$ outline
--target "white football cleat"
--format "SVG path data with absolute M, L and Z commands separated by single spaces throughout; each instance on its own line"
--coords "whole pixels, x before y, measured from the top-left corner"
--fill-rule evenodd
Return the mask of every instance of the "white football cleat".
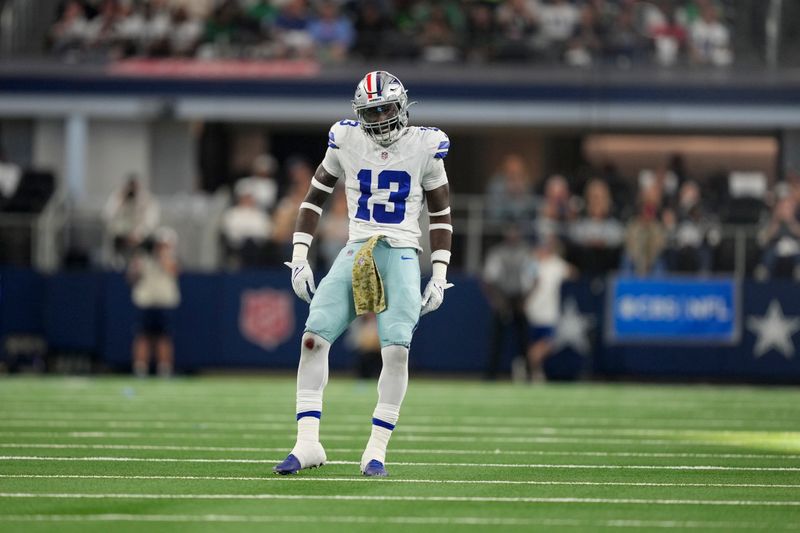
M 284 475 L 297 473 L 300 470 L 320 467 L 327 461 L 327 457 L 323 447 L 320 442 L 298 442 L 284 461 L 274 467 L 273 471 L 278 474 Z

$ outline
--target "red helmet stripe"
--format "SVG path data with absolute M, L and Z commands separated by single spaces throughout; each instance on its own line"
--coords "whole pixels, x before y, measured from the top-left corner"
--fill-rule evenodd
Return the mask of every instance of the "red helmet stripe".
M 374 72 L 371 72 L 367 74 L 366 79 L 366 88 L 368 99 L 369 100 L 371 100 L 373 96 L 372 97 L 373 87 L 372 89 L 373 83 L 372 79 L 373 81 Z

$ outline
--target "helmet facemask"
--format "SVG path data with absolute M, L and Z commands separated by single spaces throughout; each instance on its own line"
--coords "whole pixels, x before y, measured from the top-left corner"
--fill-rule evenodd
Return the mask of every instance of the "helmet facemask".
M 389 102 L 359 109 L 356 110 L 361 126 L 365 133 L 369 136 L 377 143 L 383 146 L 387 146 L 393 143 L 400 135 L 408 120 L 407 114 L 402 111 L 399 104 L 395 102 Z

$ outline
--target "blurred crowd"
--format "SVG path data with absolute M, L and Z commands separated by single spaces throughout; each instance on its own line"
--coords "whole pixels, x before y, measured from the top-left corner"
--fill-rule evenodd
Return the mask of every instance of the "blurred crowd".
M 174 0 L 65 0 L 50 31 L 50 50 L 68 59 L 117 59 L 129 57 L 164 57 L 233 58 L 313 58 L 330 64 L 348 60 L 404 59 L 435 63 L 524 61 L 585 67 L 604 64 L 625 68 L 641 63 L 668 66 L 680 64 L 725 66 L 733 62 L 732 37 L 723 2 L 715 0 L 424 0 L 216 0 L 206 12 L 187 9 L 187 3 Z
M 297 213 L 310 184 L 313 170 L 308 161 L 299 157 L 290 158 L 285 162 L 281 174 L 277 160 L 271 154 L 261 154 L 254 159 L 249 174 L 239 178 L 230 186 L 230 202 L 218 221 L 218 236 L 223 268 L 231 270 L 279 266 L 291 255 L 292 239 Z M 118 270 L 127 268 L 131 258 L 157 234 L 161 219 L 158 200 L 137 176 L 132 176 L 108 200 L 104 212 L 107 240 L 111 249 L 108 265 Z M 319 229 L 320 245 L 317 253 L 322 264 L 329 265 L 346 242 L 348 227 L 347 205 L 342 191 L 337 190 L 330 201 Z
M 740 257 L 746 270 L 760 279 L 772 277 L 800 277 L 800 173 L 789 169 L 785 180 L 770 189 L 765 175 L 735 173 L 696 177 L 688 174 L 682 156 L 676 155 L 652 169 L 642 169 L 637 176 L 624 176 L 611 164 L 580 179 L 554 174 L 536 183 L 519 155 L 509 154 L 489 181 L 486 192 L 487 224 L 495 235 L 504 234 L 509 225 L 516 226 L 535 243 L 555 238 L 561 254 L 585 276 L 594 277 L 617 271 L 638 276 L 684 273 L 707 275 L 713 272 L 733 272 L 737 262 L 736 254 L 744 251 L 751 257 Z M 730 231 L 734 226 L 760 228 L 757 233 Z M 529 246 L 521 238 L 516 246 Z

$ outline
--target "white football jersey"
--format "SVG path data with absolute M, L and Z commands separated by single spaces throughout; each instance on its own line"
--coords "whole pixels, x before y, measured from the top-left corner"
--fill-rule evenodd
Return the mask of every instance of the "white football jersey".
M 445 133 L 435 128 L 408 126 L 396 142 L 387 147 L 380 146 L 368 137 L 355 120 L 343 120 L 330 127 L 328 147 L 322 166 L 330 174 L 344 180 L 350 221 L 349 228 L 349 242 L 362 241 L 381 233 L 391 246 L 420 248 L 419 241 L 421 234 L 419 223 L 425 192 L 448 183 L 443 161 L 449 151 L 449 139 Z

